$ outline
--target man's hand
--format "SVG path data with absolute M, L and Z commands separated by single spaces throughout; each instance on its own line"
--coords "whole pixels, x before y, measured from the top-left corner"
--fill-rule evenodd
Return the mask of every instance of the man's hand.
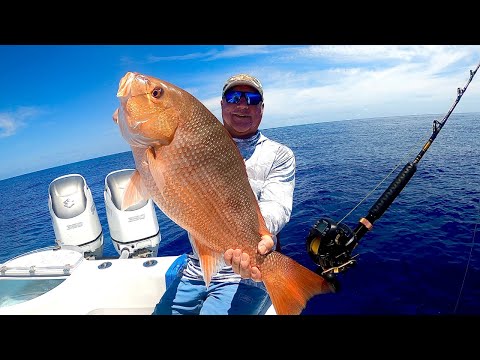
M 241 251 L 241 249 L 228 249 L 224 254 L 224 259 L 226 264 L 231 265 L 234 272 L 241 275 L 242 278 L 250 278 L 253 280 L 258 282 L 262 280 L 261 273 L 257 266 L 250 266 L 250 258 L 248 254 Z M 258 244 L 257 250 L 259 254 L 265 255 L 273 249 L 274 243 L 272 237 L 268 235 L 264 235 L 261 240 Z

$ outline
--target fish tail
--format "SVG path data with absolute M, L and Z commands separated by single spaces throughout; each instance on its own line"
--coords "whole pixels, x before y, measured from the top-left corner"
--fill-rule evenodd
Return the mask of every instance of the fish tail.
M 262 279 L 267 289 L 276 312 L 279 315 L 298 315 L 306 306 L 307 301 L 317 294 L 321 294 L 334 292 L 333 286 L 321 276 L 303 266 L 294 260 L 278 252 L 274 251 L 267 256 L 262 267 Z

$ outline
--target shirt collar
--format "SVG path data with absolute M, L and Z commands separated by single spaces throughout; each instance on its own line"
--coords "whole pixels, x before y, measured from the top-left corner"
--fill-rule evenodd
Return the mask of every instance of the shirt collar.
M 257 132 L 251 136 L 247 138 L 233 138 L 242 156 L 245 160 L 248 160 L 253 154 L 257 145 L 265 140 L 266 140 L 266 138 L 261 132 L 257 130 Z
M 253 146 L 258 144 L 266 139 L 263 135 L 258 129 L 253 135 L 247 138 L 234 138 L 232 139 L 236 142 L 237 146 L 246 147 Z

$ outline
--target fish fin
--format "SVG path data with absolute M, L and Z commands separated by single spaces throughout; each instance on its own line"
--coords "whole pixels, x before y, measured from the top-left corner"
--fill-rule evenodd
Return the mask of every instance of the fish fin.
M 112 116 L 114 122 L 118 124 L 118 120 L 119 108 L 117 108 L 114 112 Z
M 156 156 L 155 150 L 153 147 L 149 147 L 146 151 L 146 157 L 148 166 L 151 174 L 155 182 L 157 187 L 160 191 L 162 193 L 165 185 L 165 182 L 161 167 L 158 160 Z
M 145 188 L 142 180 L 138 171 L 139 170 L 135 170 L 131 176 L 125 191 L 122 202 L 121 211 L 141 201 L 148 199 L 149 197 Z
M 196 239 L 193 235 L 191 235 L 192 245 L 199 257 L 201 269 L 202 269 L 204 279 L 207 289 L 213 275 L 219 271 L 221 267 L 226 266 L 223 258 L 223 254 L 213 251 L 209 248 L 198 241 Z
M 294 260 L 278 252 L 272 251 L 266 258 L 261 270 L 262 272 L 262 279 L 266 287 L 277 314 L 280 315 L 298 315 L 305 308 L 307 301 L 316 295 L 334 292 L 334 287 L 326 280 L 321 276 L 303 266 Z

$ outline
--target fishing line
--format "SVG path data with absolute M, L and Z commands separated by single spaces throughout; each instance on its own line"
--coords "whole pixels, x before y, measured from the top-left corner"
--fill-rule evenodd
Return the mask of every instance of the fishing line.
M 409 149 L 405 155 L 397 164 L 371 191 L 367 193 L 368 194 L 344 216 L 338 223 L 341 223 L 350 215 L 365 201 L 380 187 L 380 185 L 384 183 L 400 165 L 404 163 L 408 157 L 409 158 L 414 152 L 414 149 L 417 149 L 419 145 L 423 142 L 424 137 L 422 137 Z M 427 135 L 429 134 L 428 132 Z
M 467 262 L 466 268 L 465 270 L 463 279 L 459 293 L 456 304 L 454 308 L 454 314 L 456 313 L 460 300 L 466 280 L 466 278 L 472 256 L 473 251 L 475 243 L 475 239 L 477 230 L 477 227 L 480 221 L 480 204 L 478 207 L 478 212 L 477 221 L 475 225 L 474 230 L 472 241 L 472 246 L 471 244 L 470 253 Z

